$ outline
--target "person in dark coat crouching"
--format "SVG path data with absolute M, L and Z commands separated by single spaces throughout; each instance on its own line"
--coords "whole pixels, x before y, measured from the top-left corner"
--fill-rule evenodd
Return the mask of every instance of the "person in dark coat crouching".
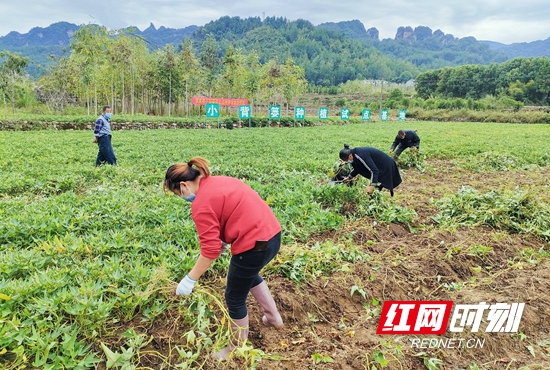
M 393 153 L 393 158 L 397 159 L 404 150 L 408 148 L 412 148 L 412 150 L 418 150 L 420 145 L 420 139 L 416 132 L 412 130 L 399 130 L 397 136 L 392 144 L 390 149 L 390 153 Z
M 402 181 L 396 162 L 387 154 L 375 148 L 369 147 L 359 147 L 350 149 L 348 144 L 344 144 L 344 148 L 340 151 L 339 156 L 341 160 L 346 161 L 351 164 L 353 170 L 344 181 L 349 181 L 359 174 L 370 180 L 370 185 L 367 189 L 367 193 L 371 195 L 376 187 L 380 190 L 384 188 L 388 189 L 391 195 L 394 196 L 394 190 Z

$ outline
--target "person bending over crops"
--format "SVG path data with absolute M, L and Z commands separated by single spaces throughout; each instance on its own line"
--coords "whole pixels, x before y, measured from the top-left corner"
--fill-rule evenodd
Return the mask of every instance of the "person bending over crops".
M 349 181 L 359 174 L 370 180 L 370 184 L 366 192 L 371 196 L 376 186 L 380 191 L 383 187 L 390 191 L 392 197 L 394 194 L 394 189 L 402 182 L 396 162 L 387 154 L 375 148 L 369 147 L 359 147 L 350 149 L 348 144 L 344 144 L 344 148 L 340 151 L 339 156 L 341 160 L 346 161 L 351 164 L 353 168 L 352 172 L 344 179 L 345 182 Z
M 390 153 L 393 153 L 393 158 L 397 159 L 404 150 L 408 148 L 412 148 L 412 150 L 418 150 L 420 145 L 420 139 L 416 132 L 412 130 L 399 130 L 397 135 L 392 144 L 390 148 Z
M 200 157 L 195 157 L 186 163 L 176 163 L 167 169 L 163 188 L 191 203 L 192 217 L 198 233 L 200 245 L 200 254 L 192 269 L 185 276 L 178 285 L 176 291 L 176 295 L 190 295 L 196 282 L 222 252 L 230 245 L 231 258 L 227 275 L 227 283 L 225 291 L 225 299 L 231 320 L 229 345 L 213 355 L 216 359 L 227 360 L 229 354 L 234 348 L 239 347 L 247 341 L 249 322 L 246 300 L 250 291 L 264 311 L 262 320 L 265 325 L 281 329 L 284 324 L 267 285 L 259 273 L 262 268 L 273 259 L 280 249 L 281 239 L 281 226 L 267 203 L 249 186 L 239 179 L 223 176 L 210 176 L 209 161 Z

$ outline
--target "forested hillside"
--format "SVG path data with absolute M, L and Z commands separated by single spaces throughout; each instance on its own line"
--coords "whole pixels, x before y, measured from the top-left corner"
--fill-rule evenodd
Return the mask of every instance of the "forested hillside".
M 486 44 L 493 50 L 505 53 L 511 58 L 522 57 L 536 57 L 541 56 L 550 57 L 550 37 L 544 40 L 539 40 L 528 43 L 525 42 L 521 43 L 515 43 L 508 45 L 496 42 L 488 41 L 479 41 L 482 43 Z
M 191 38 L 199 51 L 207 36 L 212 34 L 219 44 L 222 51 L 231 45 L 246 52 L 256 51 L 262 63 L 275 58 L 281 63 L 290 57 L 304 69 L 307 81 L 312 84 L 326 86 L 334 86 L 350 80 L 361 79 L 381 79 L 399 82 L 405 82 L 415 76 L 421 71 L 411 63 L 391 56 L 387 56 L 372 46 L 366 45 L 359 41 L 350 39 L 341 33 L 314 26 L 307 20 L 289 21 L 284 18 L 267 18 L 262 21 L 259 17 L 243 19 L 236 17 L 223 17 L 218 20 L 207 24 L 194 32 Z
M 409 27 L 398 27 L 395 38 L 379 40 L 378 30 L 374 27 L 368 29 L 358 20 L 322 24 L 315 26 L 305 20 L 290 21 L 285 18 L 268 17 L 263 20 L 258 17 L 244 18 L 226 16 L 200 27 L 194 25 L 179 29 L 150 26 L 142 31 L 136 28 L 109 31 L 113 34 L 126 32 L 143 39 L 150 50 L 159 49 L 170 43 L 179 49 L 184 38 L 191 38 L 199 51 L 207 34 L 213 33 L 220 46 L 220 54 L 231 44 L 245 51 L 256 50 L 263 62 L 275 57 L 282 61 L 291 56 L 306 70 L 306 77 L 309 82 L 319 85 L 332 85 L 356 78 L 378 78 L 395 81 L 406 80 L 426 70 L 458 65 L 499 63 L 514 57 L 548 56 L 550 39 L 528 43 L 507 45 L 486 41 L 478 41 L 473 37 L 457 38 L 440 30 L 433 31 L 427 26 Z M 0 50 L 19 53 L 31 60 L 26 70 L 34 77 L 42 75 L 55 59 L 70 54 L 69 45 L 71 37 L 80 26 L 65 22 L 58 22 L 45 28 L 35 27 L 25 34 L 14 32 L 0 38 Z
M 392 56 L 401 60 L 410 62 L 423 71 L 430 69 L 468 64 L 487 64 L 495 62 L 503 62 L 511 57 L 502 51 L 491 49 L 487 44 L 479 42 L 473 37 L 457 38 L 440 30 L 432 31 L 430 27 L 420 26 L 413 28 L 408 26 L 398 28 L 394 39 L 387 38 L 379 41 L 377 28 L 366 29 L 359 20 L 353 21 L 321 24 L 320 27 L 340 32 L 348 37 L 362 42 L 379 50 L 387 56 Z
M 469 65 L 438 69 L 425 72 L 419 75 L 416 80 L 416 91 L 419 97 L 426 99 L 434 96 L 448 98 L 472 99 L 476 100 L 488 96 L 499 96 L 527 104 L 540 104 L 545 105 L 550 104 L 550 60 L 544 56 L 536 58 L 518 58 L 499 64 L 492 64 L 488 66 L 476 65 Z
M 37 77 L 45 73 L 48 67 L 52 66 L 56 60 L 61 57 L 70 55 L 70 45 L 71 39 L 75 32 L 82 27 L 68 22 L 58 22 L 44 28 L 36 27 L 25 34 L 21 34 L 12 30 L 8 35 L 0 37 L 0 51 L 4 50 L 14 53 L 18 53 L 29 58 L 30 62 L 27 68 L 27 72 L 32 76 Z M 152 23 L 148 28 L 142 31 L 137 28 L 133 27 L 124 30 L 110 31 L 111 35 L 115 35 L 121 32 L 131 34 L 144 40 L 150 50 L 161 48 L 168 44 L 181 45 L 182 40 L 190 36 L 198 27 L 194 25 L 179 29 L 160 27 L 157 29 Z
M 371 95 L 358 97 L 358 104 L 380 109 L 384 97 L 389 96 L 386 106 L 392 108 L 459 108 L 483 109 L 493 107 L 520 109 L 524 105 L 547 105 L 550 100 L 550 62 L 548 58 L 518 58 L 500 63 L 492 62 L 490 48 L 470 38 L 458 40 L 439 31 L 433 32 L 428 27 L 400 28 L 392 45 L 390 40 L 379 41 L 376 29 L 363 30 L 358 22 L 348 22 L 343 32 L 333 30 L 339 25 L 314 26 L 307 20 L 288 21 L 284 18 L 255 18 L 224 17 L 179 37 L 180 43 L 160 45 L 173 37 L 174 30 L 156 28 L 152 25 L 143 32 L 133 29 L 113 31 L 96 25 L 81 26 L 75 30 L 63 28 L 69 24 L 57 24 L 54 37 L 63 52 L 62 56 L 48 56 L 49 65 L 38 78 L 29 79 L 26 72 L 37 63 L 23 54 L 0 49 L 0 96 L 5 110 L 32 106 L 35 102 L 44 103 L 50 112 L 65 112 L 67 107 L 78 106 L 86 108 L 88 114 L 102 102 L 110 102 L 118 113 L 177 114 L 193 114 L 190 98 L 196 96 L 245 97 L 253 104 L 280 104 L 288 111 L 306 91 L 334 94 L 364 92 L 367 84 Z M 27 35 L 16 43 L 20 47 L 49 48 L 40 29 L 33 29 L 32 35 Z M 382 92 L 392 83 L 403 83 L 416 78 L 416 96 Z M 433 54 L 404 55 L 419 44 L 426 46 L 432 44 Z M 445 60 L 457 62 L 459 55 L 465 65 L 434 68 Z M 404 58 L 383 54 L 375 45 L 388 47 Z M 342 106 L 349 104 L 345 95 L 333 105 Z M 499 100 L 475 105 L 474 101 L 488 98 Z M 459 45 L 471 47 L 467 53 L 459 53 Z M 371 92 L 373 86 L 377 86 L 376 98 Z

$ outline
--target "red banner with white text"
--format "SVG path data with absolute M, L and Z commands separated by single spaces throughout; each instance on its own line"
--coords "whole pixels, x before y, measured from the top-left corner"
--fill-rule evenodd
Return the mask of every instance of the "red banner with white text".
M 248 99 L 232 98 L 220 98 L 202 97 L 192 96 L 192 105 L 204 105 L 208 103 L 216 103 L 222 106 L 233 106 L 248 105 Z

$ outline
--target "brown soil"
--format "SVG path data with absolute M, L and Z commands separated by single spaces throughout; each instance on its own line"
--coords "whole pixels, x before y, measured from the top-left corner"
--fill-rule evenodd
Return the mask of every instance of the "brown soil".
M 281 331 L 266 327 L 261 322 L 262 313 L 252 297 L 249 302 L 250 330 L 249 338 L 252 346 L 271 356 L 258 363 L 256 369 L 381 369 L 380 359 L 389 360 L 385 369 L 428 369 L 425 363 L 431 358 L 442 360 L 437 369 L 550 369 L 550 258 L 537 264 L 519 258 L 518 254 L 526 247 L 537 251 L 549 243 L 535 236 L 515 235 L 483 227 L 467 228 L 446 231 L 436 227 L 431 218 L 438 210 L 431 200 L 455 193 L 463 185 L 470 185 L 482 192 L 503 188 L 512 189 L 516 186 L 544 189 L 550 170 L 546 168 L 536 172 L 472 173 L 451 164 L 430 162 L 438 170 L 421 173 L 416 170 L 403 171 L 404 182 L 396 191 L 394 201 L 403 206 L 415 209 L 418 214 L 413 226 L 376 224 L 369 220 L 347 224 L 345 229 L 320 237 L 335 240 L 351 236 L 354 243 L 371 256 L 371 260 L 351 264 L 351 272 L 339 272 L 299 285 L 280 277 L 270 277 L 268 282 L 286 325 Z M 448 331 L 441 338 L 472 338 L 484 340 L 483 348 L 458 349 L 412 348 L 410 339 L 420 336 L 376 335 L 381 305 L 385 300 L 450 300 L 460 304 L 525 302 L 525 307 L 518 333 L 452 333 Z M 147 348 L 158 355 L 142 356 L 140 365 L 149 368 L 176 368 L 177 354 L 173 347 L 185 331 L 185 325 L 175 312 L 170 314 L 144 330 L 155 338 Z M 248 367 L 246 359 L 235 357 L 223 365 L 205 358 L 196 368 L 207 369 L 242 369 Z M 483 255 L 468 254 L 468 248 L 475 245 L 491 246 L 493 250 Z M 356 292 L 352 297 L 350 289 L 356 284 L 366 295 Z M 456 289 L 452 283 L 465 283 Z M 327 362 L 313 360 L 324 356 Z M 220 283 L 217 288 L 222 293 L 224 285 Z M 541 194 L 542 200 L 547 201 L 549 196 Z M 167 357 L 161 362 L 158 354 Z

